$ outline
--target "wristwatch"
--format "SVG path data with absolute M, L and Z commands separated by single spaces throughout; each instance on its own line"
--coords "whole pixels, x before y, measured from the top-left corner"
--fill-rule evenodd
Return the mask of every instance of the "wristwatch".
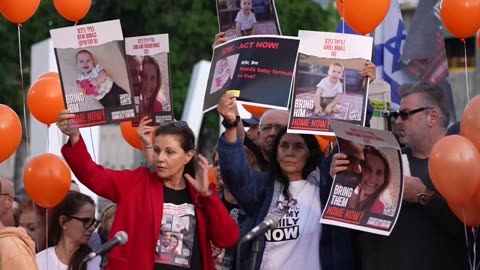
M 227 121 L 226 120 L 225 118 L 221 123 L 226 129 L 237 127 L 237 126 L 240 121 L 240 116 L 236 116 L 236 117 L 235 121 L 231 123 Z
M 423 206 L 425 206 L 431 201 L 434 194 L 434 192 L 427 190 L 426 191 L 417 195 L 418 199 L 418 203 Z

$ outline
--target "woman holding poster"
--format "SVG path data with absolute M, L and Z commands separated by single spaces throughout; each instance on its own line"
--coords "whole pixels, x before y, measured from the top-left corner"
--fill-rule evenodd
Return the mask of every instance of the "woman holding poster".
M 372 146 L 366 145 L 364 148 L 364 154 L 365 160 L 362 169 L 361 181 L 354 191 L 348 202 L 347 207 L 359 210 L 365 210 L 377 214 L 384 215 L 385 204 L 381 200 L 380 196 L 390 183 L 390 168 L 387 159 L 384 154 Z
M 128 235 L 129 240 L 125 245 L 117 247 L 110 252 L 108 263 L 108 270 L 131 269 L 179 269 L 183 266 L 187 269 L 202 269 L 215 270 L 210 244 L 223 248 L 229 248 L 235 245 L 239 238 L 239 230 L 236 222 L 232 219 L 219 198 L 213 184 L 209 185 L 208 174 L 208 162 L 203 156 L 199 156 L 199 170 L 196 172 L 195 141 L 193 132 L 185 121 L 164 121 L 156 131 L 153 145 L 144 145 L 144 147 L 153 148 L 153 170 L 143 166 L 133 170 L 116 171 L 104 168 L 93 161 L 78 130 L 69 129 L 68 122 L 76 116 L 65 110 L 60 113 L 57 124 L 61 131 L 69 137 L 69 141 L 62 147 L 62 154 L 73 172 L 81 182 L 98 195 L 108 199 L 117 204 L 117 210 L 110 234 L 111 238 L 117 231 L 125 231 Z

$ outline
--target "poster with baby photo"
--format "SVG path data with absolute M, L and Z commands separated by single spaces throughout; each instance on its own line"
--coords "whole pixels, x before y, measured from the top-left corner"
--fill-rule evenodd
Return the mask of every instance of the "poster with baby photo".
M 292 97 L 288 132 L 295 133 L 302 133 L 334 136 L 330 124 L 330 120 L 337 120 L 363 126 L 365 121 L 368 96 L 369 78 L 360 76 L 360 74 L 371 57 L 373 41 L 371 37 L 338 33 L 333 33 L 309 31 L 299 31 L 300 43 Z
M 281 35 L 280 26 L 274 0 L 216 0 L 217 16 L 219 24 L 219 31 L 224 32 L 226 37 L 230 40 L 239 37 L 251 35 Z
M 400 146 L 392 133 L 387 131 L 367 128 L 339 121 L 332 121 L 331 126 L 337 137 L 339 152 L 346 156 L 339 160 L 349 160 L 347 167 L 335 176 L 327 203 L 324 208 L 321 223 L 339 226 L 387 236 L 392 232 L 401 209 L 403 193 L 403 175 Z
M 72 128 L 84 127 L 131 120 L 135 115 L 131 86 L 127 70 L 123 36 L 119 20 L 101 22 L 49 30 L 54 48 L 64 96 L 65 107 L 77 116 L 69 122 Z
M 204 112 L 215 108 L 222 95 L 228 92 L 236 95 L 239 103 L 278 109 L 287 109 L 294 73 L 299 41 L 297 37 L 256 35 L 238 38 L 216 46 L 213 53 L 203 108 Z
M 136 121 L 132 121 L 133 126 L 138 126 L 139 120 L 143 117 L 148 116 L 153 120 L 151 125 L 158 125 L 163 121 L 173 121 L 172 99 L 170 79 L 169 54 L 169 39 L 168 34 L 159 34 L 157 35 L 142 36 L 125 38 L 125 45 L 128 67 L 133 89 L 134 102 L 137 115 Z

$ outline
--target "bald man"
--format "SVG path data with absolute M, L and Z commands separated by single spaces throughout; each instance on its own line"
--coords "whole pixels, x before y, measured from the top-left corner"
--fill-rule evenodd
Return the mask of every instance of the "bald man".
M 15 226 L 14 211 L 13 207 L 14 203 L 14 187 L 11 181 L 4 178 L 0 178 L 1 187 L 0 190 L 0 218 L 5 226 Z

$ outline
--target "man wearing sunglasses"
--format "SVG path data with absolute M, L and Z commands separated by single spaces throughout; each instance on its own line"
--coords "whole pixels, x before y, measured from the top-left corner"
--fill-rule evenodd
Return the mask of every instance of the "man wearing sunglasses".
M 403 85 L 399 91 L 401 98 L 400 111 L 393 114 L 399 131 L 400 142 L 406 145 L 402 152 L 407 155 L 410 170 L 412 176 L 404 175 L 404 190 L 402 208 L 394 229 L 389 237 L 380 236 L 366 233 L 358 233 L 359 259 L 363 270 L 372 270 L 389 269 L 393 270 L 414 269 L 468 269 L 468 252 L 465 246 L 464 226 L 453 214 L 444 199 L 435 189 L 431 181 L 428 171 L 428 161 L 432 147 L 439 140 L 445 136 L 449 122 L 449 113 L 446 98 L 441 88 L 424 82 L 418 82 L 414 84 Z
M 10 216 L 1 215 L 0 218 L 0 270 L 9 270 L 7 269 L 23 270 L 38 269 L 35 258 L 35 244 L 33 241 L 23 228 L 18 228 L 11 225 L 5 225 L 11 222 Z M 0 180 L 0 189 L 2 197 L 7 196 L 12 197 L 13 202 L 13 192 L 9 193 L 5 191 L 10 191 L 11 182 L 2 178 Z M 5 186 L 4 183 L 8 183 L 10 183 Z M 3 203 L 4 198 L 1 198 Z M 11 189 L 13 190 L 13 184 Z M 7 194 L 9 195 L 2 195 Z

